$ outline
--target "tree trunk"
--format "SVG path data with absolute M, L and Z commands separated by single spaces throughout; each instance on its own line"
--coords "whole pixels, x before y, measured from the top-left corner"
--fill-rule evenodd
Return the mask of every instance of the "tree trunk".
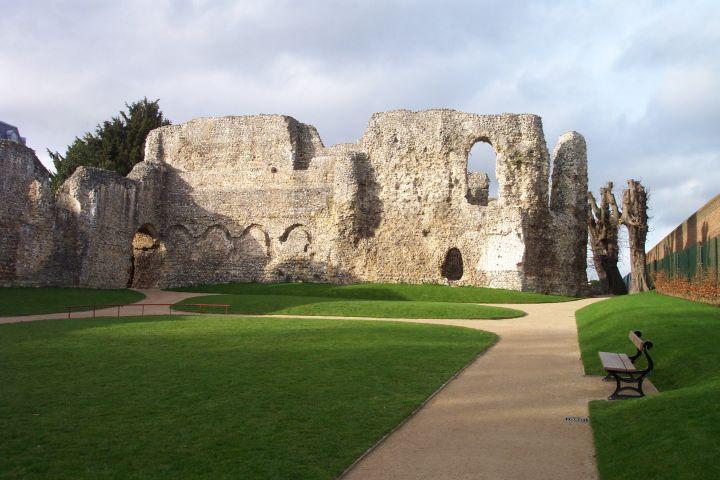
M 599 207 L 592 193 L 588 191 L 588 199 L 590 206 L 590 211 L 588 219 L 588 226 L 593 259 L 603 293 L 610 293 L 618 295 L 628 293 L 617 266 L 619 253 L 618 240 L 618 232 L 621 216 L 612 189 L 614 185 L 610 181 L 606 186 L 601 189 L 601 202 Z
M 636 293 L 649 290 L 647 279 L 647 272 L 645 247 L 648 228 L 647 203 L 647 194 L 640 182 L 630 179 L 628 183 L 628 187 L 623 193 L 623 211 L 621 219 L 623 224 L 627 227 L 630 247 L 631 276 L 630 293 Z
M 589 221 L 589 241 L 592 253 L 594 267 L 599 280 L 600 290 L 601 293 L 606 294 L 610 292 L 608 278 L 605 267 L 603 264 L 603 257 L 601 252 L 604 252 L 604 247 L 599 237 L 599 234 L 591 218 Z M 592 218 L 592 213 L 589 214 Z
M 605 259 L 604 266 L 607 275 L 609 292 L 615 295 L 623 295 L 629 293 L 617 266 L 618 262 L 617 257 L 613 260 L 609 257 Z

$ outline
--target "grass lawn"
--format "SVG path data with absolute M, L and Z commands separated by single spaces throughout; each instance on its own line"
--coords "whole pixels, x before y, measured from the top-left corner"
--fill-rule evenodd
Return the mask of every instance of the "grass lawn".
M 626 336 L 631 329 L 641 330 L 644 337 L 653 341 L 654 347 L 650 352 L 655 364 L 655 371 L 649 378 L 660 389 L 660 394 L 635 400 L 590 402 L 590 412 L 601 476 L 604 480 L 637 478 L 640 467 L 643 478 L 662 479 L 701 479 L 720 478 L 720 411 L 717 406 L 720 395 L 720 308 L 649 292 L 641 294 L 617 297 L 585 307 L 576 313 L 583 361 L 587 374 L 603 374 L 597 351 L 615 351 L 632 353 L 632 345 Z
M 29 479 L 174 478 L 331 478 L 339 474 L 386 432 L 393 428 L 447 379 L 495 341 L 494 334 L 455 327 L 385 322 L 173 316 L 167 317 L 79 319 L 0 325 L 0 477 Z
M 430 284 L 421 285 L 401 284 L 368 284 L 338 285 L 318 283 L 281 283 L 271 284 L 249 283 L 234 283 L 230 284 L 200 285 L 177 288 L 172 290 L 181 291 L 232 294 L 316 297 L 351 300 L 387 300 L 464 303 L 546 303 L 576 300 L 577 298 L 480 287 L 454 287 Z
M 490 319 L 513 318 L 525 315 L 521 310 L 498 307 L 461 303 L 396 300 L 353 300 L 328 297 L 292 296 L 287 295 L 225 294 L 189 298 L 177 304 L 173 307 L 190 311 L 198 311 L 197 307 L 182 307 L 183 304 L 202 303 L 230 304 L 230 313 L 253 314 L 275 314 L 298 315 L 365 317 L 404 318 L 423 318 Z
M 7 316 L 61 312 L 67 312 L 66 307 L 77 305 L 124 304 L 133 303 L 143 299 L 145 295 L 128 289 L 102 289 L 45 287 L 41 288 L 25 287 L 0 288 L 0 316 Z

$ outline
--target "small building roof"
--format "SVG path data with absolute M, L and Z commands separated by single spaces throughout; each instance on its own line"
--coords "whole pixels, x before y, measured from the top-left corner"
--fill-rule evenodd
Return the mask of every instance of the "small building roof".
M 0 121 L 0 140 L 8 140 L 25 145 L 27 140 L 24 137 L 20 136 L 18 128 L 15 126 L 2 121 Z

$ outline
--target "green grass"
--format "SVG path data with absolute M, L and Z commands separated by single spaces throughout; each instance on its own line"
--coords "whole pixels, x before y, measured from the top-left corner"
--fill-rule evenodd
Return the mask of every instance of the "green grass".
M 190 311 L 199 311 L 198 307 L 182 307 L 183 304 L 206 303 L 231 304 L 230 313 L 253 314 L 271 314 L 360 317 L 393 318 L 431 318 L 454 319 L 490 319 L 513 318 L 523 316 L 524 312 L 515 309 L 460 303 L 408 301 L 400 300 L 346 300 L 327 297 L 291 296 L 283 295 L 213 295 L 189 298 L 175 305 L 174 308 Z
M 66 307 L 78 305 L 123 304 L 134 303 L 145 298 L 143 294 L 127 289 L 102 289 L 45 287 L 41 288 L 24 287 L 0 288 L 0 316 L 7 316 L 61 312 L 67 312 Z
M 421 285 L 401 284 L 367 284 L 339 285 L 316 283 L 279 283 L 271 284 L 249 283 L 233 283 L 231 284 L 199 285 L 172 289 L 178 291 L 251 295 L 270 295 L 318 297 L 352 300 L 389 300 L 464 303 L 542 303 L 572 301 L 577 298 L 480 287 L 454 287 L 430 284 Z
M 0 478 L 46 479 L 149 478 L 157 479 L 194 478 L 289 478 L 328 479 L 339 474 L 370 446 L 412 412 L 428 395 L 497 339 L 492 333 L 453 327 L 388 322 L 170 316 L 166 317 L 79 319 L 0 325 Z
M 655 372 L 649 377 L 662 393 L 640 399 L 610 402 L 598 401 L 590 402 L 590 412 L 596 445 L 599 471 L 603 480 L 636 478 L 641 471 L 641 477 L 657 479 L 699 479 L 720 478 L 720 412 L 717 407 L 720 396 L 720 308 L 648 292 L 641 294 L 617 297 L 588 306 L 576 312 L 583 361 L 587 374 L 603 374 L 597 351 L 633 352 L 632 345 L 626 336 L 631 329 L 642 330 L 643 337 L 653 341 L 654 346 L 650 353 L 655 363 Z
M 338 285 L 315 283 L 282 283 L 270 284 L 248 283 L 204 285 L 179 288 L 174 290 L 222 294 L 190 299 L 180 303 L 224 303 L 232 305 L 232 312 L 247 314 L 270 314 L 379 317 L 392 318 L 448 318 L 481 319 L 513 318 L 524 315 L 521 311 L 504 308 L 474 305 L 476 303 L 531 303 L 568 301 L 574 298 L 497 289 L 473 287 L 451 287 L 443 285 L 375 284 Z

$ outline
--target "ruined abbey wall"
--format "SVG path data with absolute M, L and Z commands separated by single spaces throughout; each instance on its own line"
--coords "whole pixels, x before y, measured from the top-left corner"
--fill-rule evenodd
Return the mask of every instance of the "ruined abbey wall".
M 40 275 L 46 273 L 48 264 L 52 257 L 52 242 L 47 240 L 53 230 L 54 205 L 49 182 L 49 173 L 35 156 L 32 150 L 19 143 L 4 140 L 0 140 L 0 155 L 2 171 L 0 177 L 0 285 L 34 285 Z
M 325 148 L 315 128 L 282 115 L 204 118 L 155 130 L 147 137 L 145 159 L 126 178 L 103 170 L 80 168 L 61 188 L 54 199 L 47 196 L 38 211 L 50 218 L 45 257 L 25 269 L 27 282 L 114 287 L 129 285 L 143 287 L 239 281 L 286 281 L 452 283 L 570 294 L 580 293 L 586 286 L 585 266 L 587 166 L 584 139 L 574 131 L 561 137 L 550 160 L 539 116 L 530 115 L 476 115 L 447 110 L 410 111 L 400 110 L 375 114 L 359 142 Z M 467 172 L 467 156 L 477 141 L 489 142 L 497 153 L 498 199 L 488 199 L 487 175 Z M 26 191 L 34 181 L 47 185 L 47 172 L 24 171 L 16 161 L 11 167 Z M 3 284 L 20 283 L 17 256 L 12 266 L 3 252 Z M 33 196 L 23 206 L 3 210 L 1 218 L 26 218 Z M 20 225 L 3 219 L 2 228 L 20 232 Z M 20 242 L 10 239 L 7 248 L 17 252 Z M 12 194 L 4 184 L 0 197 Z

